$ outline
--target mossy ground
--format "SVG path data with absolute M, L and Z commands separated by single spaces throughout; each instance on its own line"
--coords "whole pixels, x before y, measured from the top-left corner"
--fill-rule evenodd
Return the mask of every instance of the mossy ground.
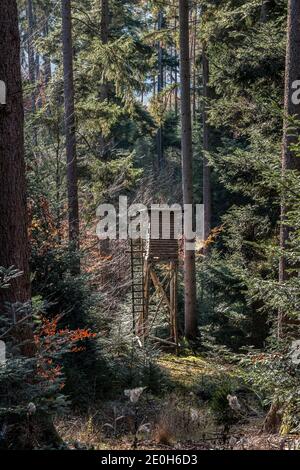
M 199 356 L 192 355 L 182 356 L 178 356 L 171 354 L 164 354 L 158 359 L 158 364 L 166 373 L 169 377 L 180 389 L 185 390 L 194 391 L 203 376 L 217 376 L 221 374 L 225 374 L 229 376 L 234 374 L 235 372 L 232 366 L 219 364 L 214 361 L 207 360 L 206 358 Z

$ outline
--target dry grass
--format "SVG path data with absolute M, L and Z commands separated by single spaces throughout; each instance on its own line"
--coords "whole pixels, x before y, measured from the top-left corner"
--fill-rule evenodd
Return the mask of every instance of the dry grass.
M 104 449 L 106 448 L 101 446 L 104 441 L 101 428 L 97 427 L 94 423 L 93 415 L 83 416 L 84 415 L 73 416 L 69 418 L 57 419 L 55 423 L 56 428 L 58 432 L 63 439 L 70 448 L 82 447 L 89 448 L 93 448 L 96 450 Z
M 182 395 L 177 393 L 169 396 L 164 402 L 157 420 L 155 436 L 162 436 L 167 435 L 169 442 L 199 441 L 203 441 L 212 436 L 218 431 L 212 415 L 207 407 L 199 406 L 199 401 L 193 393 Z
M 171 446 L 172 442 L 172 435 L 169 428 L 163 423 L 159 423 L 156 427 L 154 433 L 154 439 L 157 444 L 168 446 Z
M 139 436 L 138 449 L 151 450 L 173 449 L 188 450 L 204 449 L 217 450 L 223 449 L 242 450 L 300 450 L 300 436 L 292 436 L 284 437 L 260 432 L 262 424 L 262 419 L 255 419 L 246 425 L 233 427 L 228 441 L 223 442 L 220 430 L 214 427 L 209 417 L 205 417 L 205 410 L 199 421 L 192 423 L 184 412 L 174 409 L 172 403 L 174 403 L 171 396 L 169 407 L 157 417 L 157 422 L 151 422 L 152 431 L 149 436 Z M 56 421 L 56 428 L 70 448 L 102 450 L 129 450 L 133 448 L 133 436 L 125 431 L 122 435 L 108 437 L 103 431 L 102 426 L 97 417 L 92 414 L 88 416 L 74 416 Z M 167 411 L 174 411 L 172 415 Z
M 159 360 L 160 366 L 167 372 L 175 387 L 176 392 L 170 393 L 162 398 L 155 397 L 146 392 L 138 404 L 138 414 L 139 424 L 149 424 L 149 433 L 139 433 L 137 448 L 147 450 L 175 449 L 186 450 L 207 449 L 260 450 L 275 450 L 300 449 L 300 436 L 290 436 L 285 438 L 265 433 L 261 433 L 263 417 L 253 418 L 245 424 L 240 424 L 231 428 L 230 437 L 224 443 L 224 436 L 221 428 L 216 425 L 214 418 L 206 403 L 201 403 L 195 393 L 202 376 L 223 374 L 234 375 L 234 370 L 230 367 L 209 363 L 202 358 L 194 357 L 180 357 L 169 355 L 164 355 Z M 56 426 L 59 433 L 71 448 L 80 448 L 100 450 L 127 450 L 132 449 L 134 440 L 130 410 L 123 397 L 118 401 L 102 403 L 98 408 L 83 416 L 72 416 L 56 421 Z

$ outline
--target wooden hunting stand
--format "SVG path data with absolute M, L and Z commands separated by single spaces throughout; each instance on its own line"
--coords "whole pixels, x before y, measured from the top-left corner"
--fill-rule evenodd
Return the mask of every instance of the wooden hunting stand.
M 170 346 L 178 346 L 177 299 L 178 268 L 179 256 L 179 243 L 176 233 L 176 225 L 182 216 L 177 210 L 160 208 L 149 211 L 149 226 L 146 239 L 131 240 L 132 297 L 133 325 L 135 333 L 143 340 L 148 339 L 157 341 Z M 158 337 L 161 329 L 167 328 L 169 336 L 162 338 Z M 164 224 L 162 218 L 167 215 L 169 223 Z M 167 225 L 167 234 L 165 229 Z

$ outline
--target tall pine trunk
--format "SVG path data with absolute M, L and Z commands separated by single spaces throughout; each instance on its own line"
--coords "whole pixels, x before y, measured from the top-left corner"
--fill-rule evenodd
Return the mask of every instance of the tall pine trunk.
M 176 38 L 175 41 L 175 49 L 174 53 L 175 65 L 175 74 L 174 78 L 175 86 L 175 115 L 177 119 L 178 117 L 178 54 L 176 42 Z M 177 18 L 175 15 L 174 25 L 174 29 L 175 37 L 177 34 Z
M 196 60 L 197 48 L 197 33 L 198 11 L 197 6 L 196 4 L 194 15 L 191 15 L 192 21 L 191 20 L 192 26 L 192 44 L 191 51 L 192 73 L 192 87 L 193 91 L 192 108 L 192 117 L 194 123 L 196 121 L 197 107 L 197 99 L 196 101 L 197 93 L 197 64 Z
M 101 41 L 104 45 L 108 43 L 109 37 L 109 0 L 101 0 L 101 17 L 100 26 L 101 32 L 100 30 Z M 107 138 L 101 133 L 100 138 L 100 154 L 102 159 L 106 161 L 108 160 L 110 155 L 109 142 Z M 103 102 L 109 99 L 109 84 L 106 82 L 100 85 L 100 100 Z
M 163 56 L 163 52 L 162 43 L 159 39 L 158 46 L 158 71 L 157 94 L 161 93 L 164 87 L 164 77 Z M 157 150 L 157 159 L 158 171 L 163 167 L 164 163 L 163 139 L 163 129 L 161 124 L 158 130 L 156 138 Z M 163 26 L 163 13 L 164 12 L 160 11 L 158 17 L 158 31 L 161 31 Z
M 51 59 L 49 55 L 44 53 L 43 60 L 44 77 L 46 85 L 50 82 L 52 74 L 51 67 Z M 48 20 L 46 17 L 45 21 L 45 25 L 43 31 L 43 37 L 46 39 L 48 37 L 49 33 L 49 27 Z
M 30 298 L 30 290 L 28 256 L 26 196 L 23 129 L 24 117 L 22 95 L 22 87 L 20 61 L 20 44 L 16 1 L 8 0 L 1 0 L 0 29 L 0 79 L 6 83 L 7 89 L 7 105 L 0 105 L 0 266 L 7 268 L 13 265 L 24 274 L 12 282 L 11 288 L 6 290 L 0 290 L 0 309 L 3 309 L 3 301 L 7 300 L 11 303 L 20 302 L 27 302 Z
M 202 55 L 203 73 L 203 97 L 204 101 L 203 108 L 203 193 L 204 215 L 204 239 L 207 240 L 211 231 L 211 172 L 206 154 L 209 150 L 210 140 L 210 131 L 208 123 L 208 117 L 207 113 L 208 105 L 208 100 L 210 96 L 209 84 L 209 64 L 205 49 L 204 47 Z M 204 254 L 208 254 L 208 246 L 204 250 Z
M 79 214 L 78 191 L 77 163 L 76 144 L 75 110 L 74 101 L 73 55 L 72 31 L 71 8 L 71 0 L 62 0 L 62 30 L 63 52 L 64 82 L 65 125 L 67 164 L 67 179 L 68 201 L 69 237 L 70 247 L 75 250 L 79 250 Z M 80 271 L 79 263 L 74 263 L 74 274 Z
M 17 4 L 16 0 L 1 0 L 0 31 L 0 79 L 7 84 L 7 105 L 0 105 L 0 266 L 7 268 L 13 266 L 23 274 L 13 280 L 8 289 L 0 289 L 0 316 L 10 312 L 14 315 L 13 322 L 18 322 L 24 314 L 20 312 L 18 317 L 13 304 L 29 302 L 31 297 L 28 253 L 25 165 L 24 160 L 24 120 L 20 56 L 20 43 Z M 59 440 L 51 421 L 38 413 L 34 416 L 34 423 L 30 429 L 28 417 L 17 414 L 17 416 L 9 414 L 1 416 L 2 425 L 7 425 L 7 432 L 3 434 L 0 445 L 2 449 L 32 449 L 38 441 L 40 445 L 55 445 Z M 23 322 L 8 333 L 20 343 L 20 350 L 23 356 L 31 358 L 36 352 L 32 329 L 28 323 Z M 10 311 L 6 310 L 9 305 Z
M 109 40 L 109 19 L 110 9 L 109 0 L 101 0 L 101 19 L 100 24 L 101 32 L 100 30 L 101 40 L 102 44 L 107 44 Z M 105 161 L 109 160 L 110 154 L 110 144 L 108 139 L 101 133 L 100 138 L 100 150 L 101 158 Z M 100 240 L 99 247 L 101 256 L 105 258 L 110 254 L 110 239 Z M 100 90 L 100 98 L 102 102 L 109 100 L 109 83 L 106 82 L 101 85 Z M 102 277 L 102 281 L 105 282 L 105 278 L 103 273 Z
M 109 0 L 101 0 L 101 40 L 103 44 L 107 44 L 108 43 L 109 33 Z
M 300 171 L 300 160 L 291 149 L 291 145 L 297 141 L 297 136 L 294 135 L 294 132 L 289 130 L 289 120 L 292 115 L 300 120 L 300 104 L 298 104 L 292 99 L 295 89 L 293 86 L 294 82 L 300 79 L 300 0 L 289 0 L 288 7 L 287 42 L 286 59 L 285 84 L 285 96 L 284 111 L 285 113 L 283 135 L 282 164 L 282 173 L 284 177 L 286 170 L 296 170 Z M 282 250 L 286 249 L 291 229 L 285 224 L 288 207 L 283 199 L 281 209 L 281 220 L 280 245 Z M 283 283 L 288 278 L 287 263 L 285 256 L 283 255 L 280 260 L 279 273 L 279 282 Z M 278 317 L 278 337 L 282 336 L 282 330 L 285 318 L 284 312 L 280 311 Z
M 183 187 L 183 198 L 184 204 L 193 205 L 193 172 L 192 131 L 191 106 L 191 97 L 190 84 L 191 78 L 189 50 L 189 2 L 185 0 L 179 0 L 180 45 L 180 70 L 181 92 L 181 115 L 182 137 L 182 165 Z M 197 336 L 196 288 L 195 250 L 189 250 L 189 242 L 194 241 L 185 239 L 184 242 L 184 277 L 185 299 L 185 334 L 187 338 L 192 339 Z
M 31 107 L 33 113 L 36 109 L 35 100 L 35 92 L 36 70 L 35 55 L 33 43 L 34 31 L 34 17 L 32 0 L 27 0 L 27 9 L 28 31 L 28 42 L 27 40 L 28 48 L 28 59 L 29 77 L 29 81 L 32 88 L 31 95 Z

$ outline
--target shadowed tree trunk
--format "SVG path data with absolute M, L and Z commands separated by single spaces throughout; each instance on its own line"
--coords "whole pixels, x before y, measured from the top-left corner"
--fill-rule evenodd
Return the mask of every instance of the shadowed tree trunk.
M 173 0 L 174 16 L 174 33 L 175 37 L 174 48 L 175 73 L 174 75 L 175 91 L 174 101 L 175 101 L 174 109 L 176 118 L 178 118 L 178 59 L 177 40 L 178 20 L 178 5 L 177 0 Z
M 175 85 L 175 114 L 177 119 L 178 117 L 178 53 L 176 43 L 175 44 L 175 50 L 174 54 L 175 62 L 175 75 L 174 79 Z M 175 36 L 177 33 L 177 17 L 175 17 L 174 24 L 174 28 Z
M 0 29 L 0 80 L 4 81 L 7 87 L 7 105 L 0 105 L 0 266 L 7 268 L 13 265 L 19 270 L 23 272 L 22 276 L 13 281 L 11 289 L 0 291 L 0 302 L 8 299 L 11 303 L 18 302 L 27 302 L 30 298 L 30 291 L 28 257 L 25 175 L 23 130 L 23 114 L 22 87 L 20 65 L 20 42 L 19 38 L 17 9 L 15 1 L 7 0 L 1 2 Z
M 108 43 L 109 33 L 109 0 L 101 0 L 101 40 L 103 44 L 107 44 Z
M 181 91 L 181 114 L 182 136 L 182 163 L 183 185 L 183 198 L 184 204 L 193 205 L 193 170 L 192 135 L 191 98 L 190 83 L 191 79 L 189 45 L 189 3 L 185 0 L 179 0 L 180 45 L 180 69 Z M 190 339 L 197 337 L 196 287 L 195 253 L 194 249 L 189 249 L 189 243 L 195 240 L 187 240 L 185 236 L 184 245 L 184 277 L 185 299 L 185 336 Z
M 274 7 L 274 0 L 263 0 L 261 10 L 261 14 L 260 18 L 261 22 L 267 22 L 269 19 L 270 15 L 272 11 L 272 7 Z
M 197 99 L 196 101 L 197 93 L 197 64 L 196 60 L 197 48 L 197 30 L 198 14 L 198 10 L 196 5 L 194 15 L 192 15 L 192 45 L 191 50 L 192 72 L 192 87 L 193 91 L 192 108 L 192 117 L 194 123 L 196 121 L 197 109 Z
M 209 126 L 207 121 L 208 119 L 207 111 L 208 105 L 207 99 L 208 100 L 210 96 L 210 92 L 208 84 L 209 82 L 209 63 L 206 54 L 205 47 L 202 54 L 203 74 L 203 96 L 204 100 L 203 111 L 203 193 L 204 215 L 204 239 L 207 240 L 211 231 L 211 172 L 206 154 L 209 150 L 210 141 L 209 143 L 210 131 Z M 204 254 L 207 255 L 210 248 L 206 247 L 204 249 Z
M 293 97 L 295 90 L 295 82 L 300 80 L 300 0 L 289 0 L 288 7 L 287 42 L 286 61 L 285 84 L 285 97 L 284 110 L 285 114 L 284 121 L 283 139 L 282 160 L 282 174 L 284 175 L 287 170 L 296 170 L 300 171 L 300 159 L 296 157 L 291 149 L 291 145 L 296 142 L 298 138 L 293 131 L 289 131 L 289 119 L 293 116 L 300 120 L 300 104 Z M 280 245 L 282 250 L 285 250 L 289 239 L 291 228 L 284 224 L 285 222 L 288 209 L 283 199 L 281 209 L 281 220 Z M 283 283 L 288 277 L 286 256 L 282 256 L 280 261 L 279 272 L 279 282 Z M 282 329 L 285 317 L 284 312 L 280 311 L 278 317 L 278 337 L 282 336 Z
M 109 7 L 109 0 L 101 0 L 101 20 L 100 24 L 101 32 L 100 31 L 102 44 L 107 44 L 109 40 L 109 16 L 110 12 Z M 101 158 L 106 161 L 110 158 L 110 143 L 108 139 L 101 133 L 100 138 L 100 150 Z M 99 245 L 100 253 L 103 258 L 107 257 L 110 253 L 110 242 L 109 238 L 104 240 L 100 240 Z M 109 83 L 103 83 L 100 88 L 100 100 L 103 102 L 109 99 Z M 103 272 L 102 275 L 102 281 L 105 282 L 105 277 Z
M 36 68 L 34 48 L 33 44 L 34 28 L 34 20 L 33 7 L 32 0 L 27 0 L 27 8 L 28 30 L 28 56 L 29 76 L 29 80 L 32 88 L 31 95 L 31 104 L 32 112 L 34 113 L 36 109 L 35 102 L 35 90 L 34 90 L 36 78 Z
M 24 120 L 20 56 L 20 41 L 18 23 L 17 1 L 13 0 L 1 0 L 0 31 L 0 79 L 7 84 L 7 105 L 0 105 L 0 266 L 7 268 L 13 266 L 23 274 L 13 280 L 8 289 L 0 289 L 0 316 L 12 312 L 14 324 L 24 317 L 24 313 L 16 314 L 15 304 L 29 303 L 31 297 L 29 271 L 26 198 L 25 166 L 24 159 Z M 29 430 L 28 418 L 21 415 L 13 416 L 9 414 L 1 419 L 3 425 L 3 419 L 7 425 L 7 433 L 1 437 L 1 448 L 6 449 L 23 448 L 33 448 L 37 439 L 41 445 L 50 445 L 58 441 L 56 433 L 51 421 L 37 413 L 32 423 L 33 429 Z M 29 324 L 16 325 L 9 333 L 20 345 L 21 355 L 32 358 L 35 354 L 36 350 L 33 338 L 33 331 Z
M 48 54 L 45 54 L 43 57 L 43 64 L 45 81 L 46 85 L 50 82 L 52 74 L 51 67 L 51 60 Z M 49 34 L 49 28 L 48 21 L 49 20 L 45 19 L 45 24 L 44 28 L 43 33 L 44 38 L 47 38 Z
M 72 27 L 71 12 L 71 0 L 62 0 L 62 30 L 63 52 L 64 84 L 65 127 L 66 141 L 67 167 L 68 210 L 69 222 L 69 240 L 71 249 L 79 250 L 79 214 L 78 191 L 77 165 L 76 142 L 75 114 L 74 99 L 73 59 Z M 80 269 L 79 261 L 74 264 L 74 274 L 79 273 Z
M 102 44 L 107 44 L 109 39 L 109 0 L 101 0 L 101 12 L 100 29 L 101 29 L 100 33 Z M 101 159 L 108 160 L 110 155 L 110 144 L 107 138 L 101 133 L 100 138 L 100 149 Z M 100 87 L 100 101 L 104 102 L 109 99 L 109 83 L 103 83 Z
M 158 71 L 157 94 L 161 93 L 164 87 L 164 78 L 163 55 L 163 49 L 162 44 L 160 39 L 158 45 Z M 163 129 L 161 124 L 158 130 L 156 138 L 157 150 L 157 154 L 158 162 L 157 160 L 158 170 L 159 170 L 163 167 L 164 163 L 163 144 Z M 163 26 L 163 13 L 164 12 L 160 11 L 158 17 L 158 31 L 161 31 Z

